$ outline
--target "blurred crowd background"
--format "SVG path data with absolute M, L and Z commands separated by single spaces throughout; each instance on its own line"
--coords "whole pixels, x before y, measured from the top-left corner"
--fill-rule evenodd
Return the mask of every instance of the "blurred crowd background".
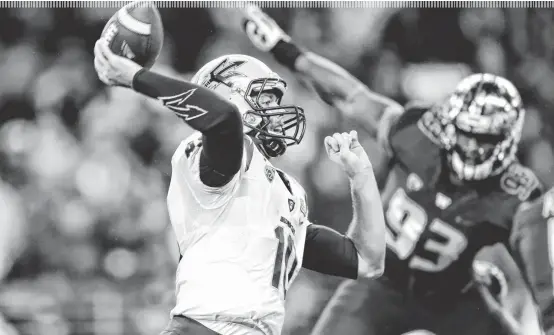
M 191 133 L 191 129 L 157 103 L 123 88 L 107 88 L 97 79 L 93 66 L 92 48 L 106 22 L 118 8 L 91 8 L 24 8 L 0 9 L 0 272 L 0 311 L 21 335 L 155 335 L 166 325 L 174 299 L 174 273 L 178 257 L 164 199 L 170 177 L 170 157 L 180 142 Z M 554 185 L 553 165 L 554 49 L 554 11 L 550 9 L 403 9 L 384 8 L 342 9 L 271 8 L 266 11 L 300 44 L 342 65 L 374 90 L 404 103 L 413 100 L 435 103 L 446 97 L 462 77 L 473 71 L 497 73 L 511 79 L 521 92 L 528 114 L 519 158 L 532 167 L 548 186 Z M 335 131 L 356 128 L 356 124 L 340 117 L 338 112 L 321 102 L 310 87 L 270 57 L 255 50 L 241 31 L 241 17 L 239 9 L 160 8 L 166 32 L 163 53 L 154 69 L 170 76 L 189 78 L 202 64 L 225 53 L 243 53 L 257 57 L 281 74 L 290 85 L 287 100 L 305 108 L 309 127 L 302 143 L 275 163 L 296 177 L 308 191 L 311 219 L 344 232 L 351 217 L 349 191 L 345 176 L 326 158 L 322 143 L 323 137 Z M 303 270 L 288 296 L 288 312 L 284 335 L 306 334 L 338 280 Z M 376 150 L 370 141 L 364 140 L 368 151 Z

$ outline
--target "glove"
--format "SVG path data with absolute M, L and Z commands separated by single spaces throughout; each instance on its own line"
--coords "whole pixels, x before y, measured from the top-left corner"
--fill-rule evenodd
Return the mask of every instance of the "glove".
M 254 46 L 260 50 L 266 52 L 273 50 L 279 41 L 290 42 L 291 38 L 280 28 L 274 20 L 261 10 L 258 6 L 252 5 L 248 5 L 243 12 L 245 16 L 243 23 L 243 28 L 246 34 Z
M 304 52 L 292 42 L 290 37 L 277 25 L 277 23 L 266 14 L 258 7 L 249 4 L 243 12 L 245 16 L 243 23 L 243 27 L 248 37 L 255 47 L 260 50 L 266 52 L 271 52 L 277 61 L 290 69 L 295 70 L 296 61 Z

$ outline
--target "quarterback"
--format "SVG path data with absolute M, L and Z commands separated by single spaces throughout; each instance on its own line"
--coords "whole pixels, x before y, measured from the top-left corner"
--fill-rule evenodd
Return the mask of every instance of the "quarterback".
M 176 303 L 170 322 L 163 335 L 251 334 L 280 335 L 284 320 L 284 301 L 289 287 L 302 267 L 328 274 L 354 279 L 379 277 L 384 272 L 385 239 L 385 221 L 378 189 L 371 163 L 358 141 L 356 132 L 336 134 L 325 139 L 325 148 L 331 160 L 342 166 L 350 181 L 354 213 L 348 236 L 309 222 L 306 194 L 301 186 L 291 177 L 271 164 L 270 159 L 284 154 L 289 146 L 301 143 L 306 125 L 304 111 L 298 106 L 280 104 L 286 89 L 286 83 L 259 60 L 245 55 L 227 55 L 213 60 L 201 68 L 190 82 L 164 77 L 112 53 L 100 39 L 95 46 L 95 67 L 100 79 L 108 85 L 122 85 L 160 101 L 197 132 L 180 143 L 172 159 L 172 174 L 167 200 L 170 219 L 179 244 L 180 258 L 176 278 Z
M 519 93 L 512 83 L 501 77 L 490 74 L 474 74 L 461 81 L 454 92 L 445 102 L 432 106 L 409 104 L 405 107 L 372 91 L 348 72 L 326 59 L 296 46 L 277 24 L 257 7 L 250 6 L 245 9 L 244 29 L 249 39 L 260 50 L 270 52 L 279 62 L 310 80 L 323 100 L 363 125 L 381 147 L 383 168 L 374 171 L 383 187 L 382 197 L 385 208 L 387 249 L 384 275 L 376 280 L 364 282 L 346 282 L 341 285 L 323 312 L 313 331 L 314 335 L 342 334 L 357 335 L 399 335 L 420 329 L 439 335 L 480 334 L 497 334 L 501 326 L 486 311 L 485 304 L 474 282 L 472 263 L 481 248 L 499 243 L 508 244 L 514 214 L 521 203 L 539 195 L 541 191 L 540 183 L 533 172 L 519 163 L 516 156 L 525 113 Z

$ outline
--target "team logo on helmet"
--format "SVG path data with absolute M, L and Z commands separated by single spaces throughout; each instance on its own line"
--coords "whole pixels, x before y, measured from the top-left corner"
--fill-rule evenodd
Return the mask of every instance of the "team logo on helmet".
M 210 72 L 209 76 L 206 76 L 200 84 L 201 85 L 211 89 L 215 89 L 218 85 L 222 84 L 226 84 L 229 79 L 236 76 L 246 77 L 244 74 L 237 71 L 246 61 L 240 60 L 231 60 L 228 58 L 226 58 L 217 66 Z

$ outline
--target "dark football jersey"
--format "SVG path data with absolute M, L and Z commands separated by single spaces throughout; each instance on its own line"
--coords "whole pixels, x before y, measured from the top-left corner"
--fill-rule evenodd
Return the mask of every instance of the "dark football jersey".
M 518 212 L 514 220 L 514 226 L 511 243 L 514 254 L 525 276 L 540 310 L 545 331 L 549 335 L 554 334 L 554 270 L 553 266 L 554 256 L 554 251 L 552 247 L 554 230 L 554 188 L 541 198 Z
M 433 293 L 447 294 L 461 291 L 471 281 L 471 264 L 477 252 L 484 246 L 508 241 L 513 217 L 520 203 L 536 193 L 540 186 L 538 180 L 532 172 L 516 162 L 503 174 L 483 181 L 468 182 L 463 185 L 454 185 L 451 181 L 445 153 L 440 144 L 441 127 L 429 110 L 422 107 L 407 107 L 405 112 L 391 128 L 388 139 L 394 161 L 383 195 L 387 228 L 387 254 L 385 274 L 391 280 L 415 295 L 423 297 Z

